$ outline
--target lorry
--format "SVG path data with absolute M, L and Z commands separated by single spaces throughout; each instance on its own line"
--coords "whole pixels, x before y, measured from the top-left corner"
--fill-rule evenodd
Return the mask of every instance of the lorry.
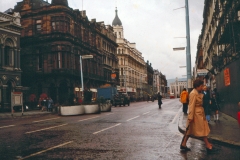
M 102 97 L 103 98 L 107 100 L 110 100 L 113 106 L 115 106 L 120 105 L 118 106 L 124 105 L 122 106 L 128 105 L 129 107 L 130 103 L 130 99 L 127 95 L 121 94 L 118 93 L 116 87 L 106 87 L 102 88 L 97 88 L 97 97 L 98 99 Z

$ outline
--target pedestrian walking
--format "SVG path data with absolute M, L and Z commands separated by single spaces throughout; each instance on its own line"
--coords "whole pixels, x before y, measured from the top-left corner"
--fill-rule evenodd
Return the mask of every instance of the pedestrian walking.
M 147 98 L 147 102 L 150 101 L 150 96 L 148 94 Z
M 45 98 L 41 100 L 42 111 L 46 111 L 47 109 L 47 103 L 46 102 L 47 100 Z
M 159 91 L 157 96 L 158 100 L 159 109 L 161 109 L 162 101 L 162 97 Z
M 217 90 L 217 88 L 214 88 L 212 94 L 212 95 L 215 94 L 217 102 L 218 102 L 219 105 L 220 103 L 220 96 Z
M 238 113 L 237 114 L 239 127 L 240 129 L 240 102 L 238 102 Z
M 214 118 L 214 122 L 215 122 L 219 120 L 219 105 L 216 94 L 214 92 L 212 95 L 212 101 L 211 99 L 212 102 L 212 106 L 211 104 L 212 111 L 214 112 L 214 116 L 213 114 Z
M 51 112 L 52 112 L 53 104 L 53 99 L 52 101 L 51 97 L 49 97 L 47 103 L 48 101 L 48 111 Z
M 180 149 L 187 151 L 188 151 L 192 150 L 186 146 L 188 138 L 189 140 L 190 135 L 201 138 L 204 140 L 207 151 L 212 151 L 212 145 L 213 144 L 209 143 L 207 136 L 209 135 L 210 131 L 208 124 L 205 117 L 203 105 L 203 96 L 202 91 L 203 85 L 203 81 L 199 79 L 196 79 L 193 84 L 194 89 L 191 92 L 189 96 L 189 112 L 188 116 L 187 127 L 186 132 L 182 140 L 180 147 Z
M 208 86 L 204 85 L 203 90 L 203 92 L 202 92 L 204 96 L 203 97 L 203 106 L 207 121 L 209 122 L 210 121 L 211 107 L 211 101 L 210 92 L 207 87 Z
M 186 116 L 187 114 L 188 108 L 189 96 L 188 91 L 187 93 L 186 88 L 184 88 L 180 95 L 180 100 L 183 105 L 183 111 Z

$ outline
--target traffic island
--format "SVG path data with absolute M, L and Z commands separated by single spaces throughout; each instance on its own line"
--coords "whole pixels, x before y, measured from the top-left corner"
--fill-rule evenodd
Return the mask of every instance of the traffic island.
M 86 114 L 93 114 L 100 113 L 101 112 L 100 107 L 98 104 L 91 104 L 87 105 L 81 105 L 84 107 L 85 113 Z
M 111 112 L 111 109 L 112 105 L 109 99 L 108 101 L 107 99 L 106 103 L 102 103 L 98 104 L 100 105 L 100 108 L 101 112 Z
M 66 116 L 75 115 L 80 115 L 85 114 L 85 107 L 82 105 L 76 105 L 74 106 L 60 106 L 60 115 Z

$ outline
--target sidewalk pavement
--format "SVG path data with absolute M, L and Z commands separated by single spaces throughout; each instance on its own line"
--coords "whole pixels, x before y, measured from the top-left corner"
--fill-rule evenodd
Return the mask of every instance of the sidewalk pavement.
M 34 116 L 35 117 L 43 115 L 52 114 L 54 114 L 54 112 L 50 112 L 38 110 L 33 110 L 29 111 L 23 112 L 23 115 L 21 111 L 17 112 L 15 112 L 14 111 L 13 116 L 12 116 L 11 112 L 0 112 L 0 120 L 4 119 L 17 118 L 25 118 Z
M 219 112 L 219 121 L 214 122 L 213 117 L 211 117 L 211 121 L 209 123 L 210 133 L 208 137 L 208 138 L 210 141 L 222 144 L 227 145 L 238 147 L 240 147 L 240 128 L 237 120 L 223 113 Z M 182 112 L 179 117 L 178 128 L 181 133 L 184 133 L 186 129 L 187 115 L 184 115 L 183 112 Z

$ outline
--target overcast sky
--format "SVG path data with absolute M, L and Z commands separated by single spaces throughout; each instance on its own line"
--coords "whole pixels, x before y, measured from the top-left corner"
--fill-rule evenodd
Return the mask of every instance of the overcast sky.
M 184 7 L 185 5 L 185 0 L 68 0 L 69 6 L 74 9 L 85 10 L 89 20 L 96 18 L 97 21 L 104 21 L 106 25 L 111 24 L 115 16 L 115 8 L 117 5 L 118 11 L 118 15 L 123 25 L 124 31 L 124 37 L 130 42 L 135 42 L 137 48 L 142 54 L 145 61 L 149 60 L 155 70 L 157 69 L 166 75 L 167 79 L 177 78 L 183 78 L 183 75 L 186 75 L 186 68 L 179 68 L 179 66 L 186 66 L 186 51 L 173 51 L 174 47 L 186 47 L 186 38 L 173 38 L 176 37 L 186 37 L 185 9 L 184 8 L 176 10 L 173 9 Z M 197 41 L 202 29 L 204 0 L 189 0 L 189 11 L 191 42 L 191 59 L 192 67 L 194 67 L 197 48 Z M 22 0 L 0 0 L 0 11 L 4 11 L 10 8 L 14 8 L 15 5 Z M 51 3 L 51 0 L 47 1 Z

